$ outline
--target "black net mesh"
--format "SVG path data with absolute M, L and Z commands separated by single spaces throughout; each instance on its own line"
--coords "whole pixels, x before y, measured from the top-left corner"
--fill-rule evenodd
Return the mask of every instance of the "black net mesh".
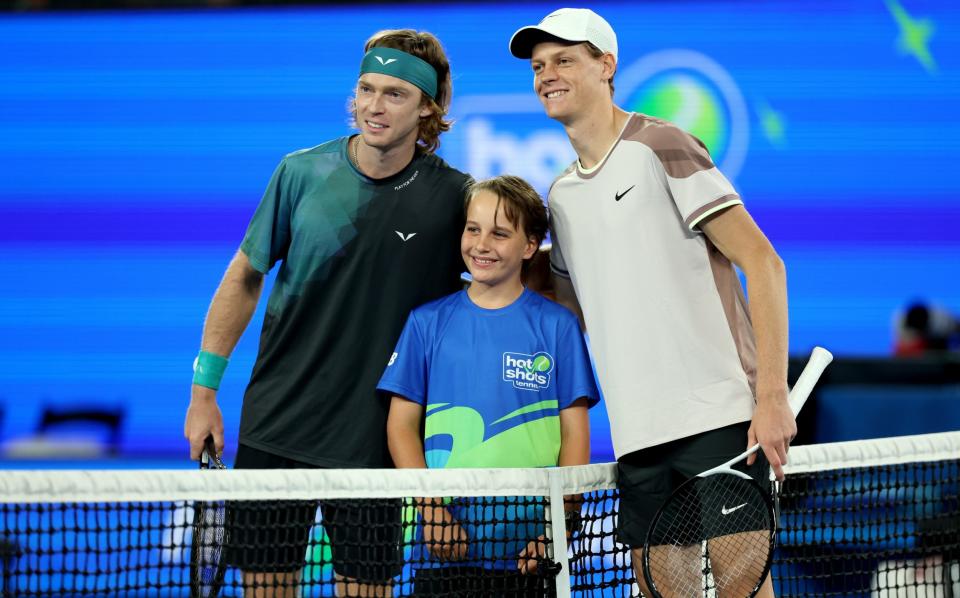
M 369 499 L 250 501 L 190 501 L 117 503 L 1 504 L 2 537 L 18 548 L 4 579 L 9 596 L 241 596 L 244 586 L 296 587 L 297 595 L 335 595 L 336 575 L 359 582 L 355 594 L 389 588 L 393 595 L 468 596 L 555 596 L 556 564 L 545 524 L 545 497 L 472 497 L 438 501 L 419 499 Z M 577 568 L 589 577 L 588 563 Z
M 0 472 L 0 595 L 34 597 L 107 596 L 190 596 L 193 590 L 207 596 L 222 573 L 221 596 L 243 596 L 244 586 L 279 590 L 264 595 L 336 596 L 337 574 L 360 584 L 341 588 L 340 595 L 445 596 L 549 596 L 570 594 L 574 596 L 639 596 L 628 549 L 616 541 L 617 496 L 608 465 L 585 468 L 586 477 L 606 475 L 604 482 L 583 485 L 583 478 L 563 493 L 576 500 L 562 523 L 567 556 L 553 554 L 559 543 L 551 539 L 549 483 L 538 493 L 528 489 L 511 496 L 489 496 L 473 482 L 461 484 L 463 497 L 419 498 L 410 490 L 400 496 L 373 498 L 358 487 L 356 499 L 317 491 L 315 499 L 264 498 L 262 489 L 254 501 L 245 486 L 274 473 L 219 472 L 181 472 L 206 478 L 228 476 L 222 490 L 192 492 L 193 479 L 174 472 L 110 472 L 87 472 L 98 499 L 77 500 L 72 472 Z M 777 596 L 842 596 L 931 598 L 960 595 L 960 513 L 958 455 L 931 461 L 920 454 L 910 463 L 898 448 L 893 463 L 791 474 L 783 485 L 772 573 Z M 371 480 L 366 488 L 389 488 L 398 478 L 377 472 L 361 472 Z M 159 487 L 140 501 L 118 487 Z M 700 543 L 695 563 L 701 566 L 710 555 L 709 543 Z M 323 477 L 324 489 L 341 471 L 304 473 Z M 543 476 L 544 470 L 515 470 L 511 476 Z M 272 487 L 283 488 L 288 478 L 277 477 Z M 492 485 L 504 476 L 499 471 L 488 478 Z M 191 565 L 193 554 L 203 557 L 199 567 Z M 170 486 L 171 500 L 162 499 L 166 486 Z M 793 448 L 792 459 L 804 448 Z
M 615 490 L 590 492 L 583 496 L 583 502 L 580 509 L 581 519 L 573 523 L 570 527 L 577 530 L 569 542 L 569 561 L 571 594 L 577 596 L 635 596 L 639 594 L 634 588 L 634 576 L 629 552 L 624 545 L 617 542 L 615 534 L 619 502 Z
M 960 499 L 958 495 L 958 459 L 944 461 L 895 464 L 792 475 L 785 481 L 780 495 L 781 527 L 774 571 L 779 596 L 859 596 L 927 598 L 960 596 Z

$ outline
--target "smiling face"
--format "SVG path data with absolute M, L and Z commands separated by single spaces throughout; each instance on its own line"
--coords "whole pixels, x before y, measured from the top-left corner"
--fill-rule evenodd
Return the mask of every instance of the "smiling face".
M 568 44 L 546 40 L 534 46 L 530 64 L 534 74 L 534 88 L 549 117 L 564 123 L 574 120 L 579 114 L 590 111 L 597 106 L 597 102 L 611 103 L 609 80 L 613 77 L 616 61 L 610 53 L 595 58 L 584 43 Z
M 461 239 L 461 252 L 466 265 L 473 279 L 473 284 L 489 288 L 521 288 L 521 272 L 523 261 L 533 256 L 539 246 L 536 238 L 525 235 L 521 223 L 511 223 L 505 216 L 502 204 L 497 195 L 487 190 L 480 190 L 471 198 L 468 209 L 466 223 Z
M 420 119 L 431 114 L 430 108 L 424 105 L 422 92 L 414 85 L 398 78 L 378 73 L 365 73 L 360 78 L 357 85 L 355 104 L 355 120 L 366 144 L 384 151 L 410 144 L 415 144 L 418 137 L 418 128 Z

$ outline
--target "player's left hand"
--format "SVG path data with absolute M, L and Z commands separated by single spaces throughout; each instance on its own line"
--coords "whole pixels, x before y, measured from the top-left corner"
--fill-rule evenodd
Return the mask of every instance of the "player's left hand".
M 783 387 L 782 391 L 763 393 L 759 396 L 753 418 L 748 433 L 747 449 L 754 444 L 759 443 L 778 481 L 784 480 L 783 466 L 787 463 L 787 455 L 790 443 L 796 435 L 797 429 L 795 418 L 789 405 L 787 389 Z M 747 465 L 751 465 L 755 462 L 757 455 L 753 454 L 747 459 Z

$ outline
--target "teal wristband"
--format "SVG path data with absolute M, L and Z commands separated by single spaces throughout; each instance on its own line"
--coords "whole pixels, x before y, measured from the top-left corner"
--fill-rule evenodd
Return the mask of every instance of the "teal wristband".
M 225 357 L 216 354 L 201 350 L 194 362 L 194 370 L 193 383 L 202 386 L 210 388 L 214 390 L 218 389 L 229 360 Z

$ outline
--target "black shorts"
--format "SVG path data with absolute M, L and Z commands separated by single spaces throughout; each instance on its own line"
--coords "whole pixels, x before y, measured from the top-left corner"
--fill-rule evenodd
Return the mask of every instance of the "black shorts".
M 402 503 L 400 499 L 367 499 L 363 500 L 328 500 L 232 501 L 228 503 L 226 515 L 227 535 L 225 558 L 227 563 L 246 572 L 290 572 L 300 570 L 306 563 L 306 552 L 319 507 L 322 517 L 322 524 L 330 541 L 333 569 L 339 575 L 365 582 L 384 582 L 399 574 L 403 566 L 401 548 L 402 523 L 401 518 Z M 316 466 L 240 445 L 235 462 L 235 469 L 268 469 L 317 468 Z
M 747 447 L 747 433 L 751 422 L 743 422 L 640 450 L 621 457 L 618 461 L 618 488 L 620 495 L 620 505 L 617 529 L 617 540 L 636 549 L 643 546 L 649 526 L 660 507 L 677 487 L 687 480 L 744 452 Z M 769 464 L 760 450 L 756 460 L 750 468 L 745 465 L 745 460 L 733 467 L 748 474 L 763 488 L 769 487 Z
M 524 574 L 515 570 L 501 570 L 452 565 L 432 568 L 421 568 L 414 574 L 414 587 L 413 598 L 442 598 L 453 596 L 464 598 L 552 598 L 556 596 L 555 578 L 551 575 Z

